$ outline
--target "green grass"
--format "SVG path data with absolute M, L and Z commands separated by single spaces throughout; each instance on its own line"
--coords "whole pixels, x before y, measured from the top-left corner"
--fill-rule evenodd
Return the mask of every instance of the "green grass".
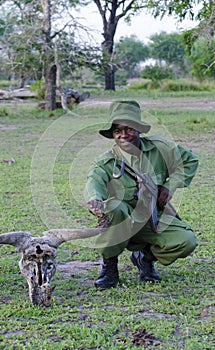
M 214 349 L 214 261 L 214 145 L 215 115 L 213 109 L 159 108 L 154 107 L 147 110 L 145 116 L 153 125 L 152 132 L 161 133 L 190 148 L 200 157 L 200 164 L 198 173 L 190 187 L 184 191 L 180 197 L 179 213 L 194 229 L 198 237 L 199 245 L 192 255 L 167 267 L 155 265 L 163 278 L 160 284 L 141 284 L 138 280 L 138 272 L 130 263 L 129 252 L 125 251 L 120 257 L 119 266 L 121 285 L 117 288 L 105 291 L 95 290 L 93 282 L 98 276 L 99 251 L 85 247 L 85 242 L 67 242 L 60 246 L 57 258 L 60 266 L 71 261 L 85 261 L 96 263 L 89 269 L 78 273 L 57 271 L 51 284 L 56 285 L 50 308 L 35 307 L 29 302 L 27 284 L 19 271 L 18 262 L 20 255 L 12 246 L 0 246 L 0 349 L 72 349 L 76 350 L 101 349 L 136 349 L 140 348 L 157 349 L 210 350 Z M 96 104 L 79 106 L 75 111 L 75 115 L 66 115 L 59 111 L 51 112 L 39 111 L 33 106 L 15 106 L 8 104 L 0 107 L 0 128 L 1 140 L 0 163 L 1 233 L 18 230 L 30 231 L 34 235 L 39 235 L 51 224 L 60 226 L 87 227 L 95 225 L 95 221 L 84 206 L 83 188 L 87 169 L 94 156 L 108 147 L 109 143 L 95 135 L 107 113 L 108 104 Z M 185 95 L 176 96 L 152 95 L 124 92 L 108 93 L 102 92 L 92 95 L 95 103 L 97 99 L 104 100 L 134 98 L 143 103 L 148 99 L 155 100 L 184 101 Z M 36 186 L 32 188 L 32 181 L 41 180 L 43 193 L 36 192 Z M 212 95 L 199 94 L 195 93 L 191 98 L 210 100 Z M 13 158 L 17 161 L 10 166 L 2 160 Z M 46 215 L 42 214 L 51 207 L 53 209 Z

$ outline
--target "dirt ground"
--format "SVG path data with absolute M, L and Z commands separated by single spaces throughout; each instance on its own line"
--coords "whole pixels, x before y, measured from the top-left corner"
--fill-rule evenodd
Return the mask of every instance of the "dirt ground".
M 179 100 L 144 100 L 139 101 L 141 105 L 141 107 L 148 109 L 155 108 L 170 108 L 175 109 L 179 108 L 181 109 L 200 110 L 214 110 L 215 112 L 215 97 L 214 100 L 208 99 L 201 99 L 197 100 L 189 99 L 184 99 L 180 98 Z M 83 102 L 82 106 L 83 105 L 91 105 L 95 104 L 96 105 L 100 104 L 109 105 L 112 101 L 104 100 L 106 101 L 100 101 L 102 100 L 97 101 L 93 99 Z
M 164 99 L 160 100 L 138 100 L 141 104 L 141 106 L 147 108 L 145 109 L 154 108 L 175 108 L 202 110 L 215 110 L 215 97 L 214 100 L 207 98 L 196 99 L 190 98 L 185 98 L 179 97 L 177 100 L 177 97 L 173 98 L 165 100 Z M 37 105 L 36 101 L 14 100 L 15 101 L 0 100 L 0 107 L 2 106 L 9 105 L 7 106 L 15 105 L 17 106 L 32 103 L 32 105 Z M 100 99 L 98 100 L 92 96 L 90 99 L 85 101 L 80 104 L 83 105 L 91 105 L 95 104 L 96 105 L 101 104 L 108 105 L 113 101 L 111 100 L 107 100 L 101 101 Z
M 65 279 L 73 277 L 78 274 L 82 273 L 83 274 L 87 274 L 87 271 L 90 270 L 96 266 L 97 268 L 98 266 L 98 272 L 99 272 L 101 268 L 102 261 L 100 258 L 100 260 L 96 262 L 88 261 L 73 260 L 65 263 L 58 263 L 57 268 L 58 271 L 63 275 Z
M 156 101 L 142 102 L 142 105 L 148 108 L 175 108 L 197 110 L 215 110 L 215 99 L 213 100 L 201 99 L 197 101 L 188 100 L 172 101 Z

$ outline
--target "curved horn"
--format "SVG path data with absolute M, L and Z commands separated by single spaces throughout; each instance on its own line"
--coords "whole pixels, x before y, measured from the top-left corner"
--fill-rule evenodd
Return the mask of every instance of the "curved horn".
M 57 247 L 64 242 L 71 240 L 89 238 L 97 235 L 103 232 L 105 229 L 101 227 L 96 227 L 98 228 L 86 229 L 54 229 L 47 231 L 43 232 L 43 235 L 48 238 L 55 247 Z
M 27 245 L 28 244 L 30 239 L 31 239 L 31 234 L 28 232 L 8 232 L 10 233 L 0 234 L 0 244 L 6 244 L 15 246 L 19 251 L 22 251 Z

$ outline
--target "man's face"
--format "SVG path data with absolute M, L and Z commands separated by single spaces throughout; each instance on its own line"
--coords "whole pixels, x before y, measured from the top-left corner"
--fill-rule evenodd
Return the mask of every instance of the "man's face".
M 140 150 L 140 142 L 139 131 L 136 130 L 126 125 L 122 124 L 115 124 L 113 127 L 113 137 L 117 145 L 124 151 L 131 154 L 138 154 Z

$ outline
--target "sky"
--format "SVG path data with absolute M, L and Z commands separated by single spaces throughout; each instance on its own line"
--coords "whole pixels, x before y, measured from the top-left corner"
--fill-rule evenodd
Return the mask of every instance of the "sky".
M 119 21 L 116 32 L 115 37 L 115 42 L 118 41 L 122 37 L 136 35 L 139 40 L 147 44 L 150 36 L 154 34 L 158 34 L 162 31 L 165 31 L 167 33 L 179 32 L 185 30 L 190 29 L 196 25 L 196 23 L 192 21 L 186 20 L 182 22 L 178 23 L 177 20 L 172 17 L 164 17 L 162 20 L 156 19 L 142 11 L 141 15 L 133 17 L 131 25 L 126 24 L 123 18 Z M 102 22 L 100 14 L 98 12 L 96 5 L 92 3 L 86 7 L 81 9 L 78 14 L 79 20 L 82 23 L 92 29 L 95 30 L 93 35 L 95 40 L 99 43 L 104 39 L 101 35 L 102 29 Z

